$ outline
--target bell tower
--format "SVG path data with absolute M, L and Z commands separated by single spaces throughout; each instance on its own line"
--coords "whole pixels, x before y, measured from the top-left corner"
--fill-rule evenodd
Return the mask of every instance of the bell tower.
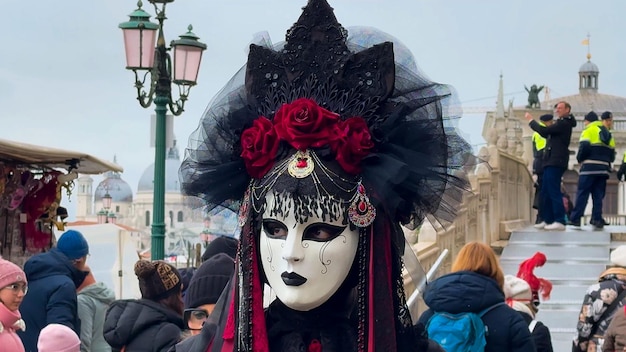
M 84 220 L 88 217 L 93 216 L 93 179 L 87 175 L 83 175 L 77 179 L 77 190 L 78 188 L 77 197 L 76 220 Z

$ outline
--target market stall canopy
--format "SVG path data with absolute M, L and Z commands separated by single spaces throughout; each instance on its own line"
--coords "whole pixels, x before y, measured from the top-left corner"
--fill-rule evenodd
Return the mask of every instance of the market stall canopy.
M 101 174 L 108 171 L 123 172 L 123 168 L 115 163 L 102 160 L 86 153 L 59 149 L 0 139 L 0 162 L 13 163 L 36 166 L 44 166 L 50 168 L 62 168 L 67 169 L 71 167 L 76 168 L 79 173 L 84 174 Z

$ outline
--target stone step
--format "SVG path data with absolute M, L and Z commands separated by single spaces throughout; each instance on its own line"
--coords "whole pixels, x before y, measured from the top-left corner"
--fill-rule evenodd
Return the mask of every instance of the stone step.
M 552 291 L 549 300 L 542 302 L 542 306 L 550 304 L 576 304 L 581 305 L 585 294 L 587 289 L 593 282 L 588 285 L 553 285 Z
M 625 245 L 626 245 L 626 241 L 611 241 L 610 248 L 612 250 L 620 246 Z
M 510 242 L 508 246 L 503 249 L 500 259 L 502 261 L 520 262 L 531 257 L 538 251 L 542 251 L 551 262 L 559 262 L 608 263 L 610 252 L 608 246 L 580 246 L 576 245 L 572 246 L 568 245 L 558 246 L 546 246 L 518 244 Z
M 580 231 L 551 232 L 541 231 L 524 231 L 512 233 L 508 244 L 528 244 L 561 245 L 568 244 L 573 245 L 577 244 L 585 246 L 592 246 L 597 245 L 606 246 L 610 245 L 611 241 L 610 233 L 606 232 L 597 233 L 599 232 L 592 233 Z
M 550 329 L 550 331 L 552 342 L 553 351 L 560 352 L 571 351 L 572 345 L 572 341 L 576 333 L 576 329 L 569 329 L 572 331 L 554 331 L 548 326 Z
M 598 229 L 588 224 L 582 224 L 582 226 L 578 228 L 568 225 L 566 226 L 565 230 L 557 231 L 553 231 L 535 228 L 534 225 L 528 226 L 517 230 L 512 233 L 532 232 L 536 232 L 548 234 L 558 233 L 562 232 L 573 233 L 579 232 L 602 233 L 608 233 L 621 232 L 619 231 L 625 227 L 611 226 L 606 226 L 602 229 Z
M 575 329 L 577 324 L 580 308 L 576 309 L 564 309 L 558 310 L 546 309 L 541 306 L 537 314 L 536 319 L 542 321 L 547 327 L 554 328 Z
M 601 263 L 572 264 L 564 265 L 558 262 L 551 262 L 549 261 L 541 267 L 537 267 L 534 272 L 537 277 L 544 278 L 552 281 L 553 285 L 562 283 L 562 281 L 567 282 L 574 278 L 576 282 L 587 282 L 590 284 L 597 281 L 599 274 L 606 269 L 606 265 Z M 500 259 L 501 266 L 505 274 L 516 275 L 519 268 L 519 263 L 506 259 Z
M 590 226 L 582 226 L 581 230 L 567 227 L 565 231 L 556 232 L 537 230 L 532 227 L 513 232 L 507 244 L 503 246 L 500 258 L 500 263 L 505 273 L 516 275 L 520 263 L 540 251 L 546 255 L 547 261 L 544 266 L 536 268 L 534 272 L 538 277 L 550 280 L 553 285 L 550 300 L 542 301 L 536 319 L 543 322 L 550 329 L 554 351 L 571 351 L 572 340 L 576 334 L 576 326 L 580 310 L 585 293 L 588 287 L 597 282 L 599 274 L 605 270 L 610 258 L 610 251 L 618 246 L 626 243 L 626 237 L 622 238 L 615 234 L 617 230 L 613 229 L 609 225 L 600 231 L 592 231 Z

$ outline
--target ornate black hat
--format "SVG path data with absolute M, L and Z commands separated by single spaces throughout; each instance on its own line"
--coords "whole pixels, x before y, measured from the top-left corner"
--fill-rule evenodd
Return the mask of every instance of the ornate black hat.
M 337 212 L 346 213 L 353 225 L 359 228 L 360 239 L 357 257 L 357 351 L 414 349 L 411 320 L 406 307 L 401 274 L 404 239 L 400 224 L 416 228 L 427 216 L 444 223 L 453 220 L 467 182 L 457 175 L 471 152 L 469 145 L 457 134 L 451 123 L 454 99 L 452 87 L 432 82 L 410 67 L 399 63 L 393 41 L 372 42 L 372 29 L 351 34 L 338 23 L 326 0 L 309 0 L 297 22 L 287 32 L 286 41 L 278 45 L 251 45 L 247 63 L 212 101 L 191 138 L 180 171 L 181 184 L 185 193 L 202 199 L 209 209 L 220 206 L 239 211 L 242 226 L 236 283 L 225 305 L 227 314 L 212 317 L 222 328 L 222 339 L 212 346 L 232 345 L 234 350 L 268 351 L 267 332 L 264 325 L 261 286 L 262 272 L 258 262 L 259 204 L 268 190 L 281 192 L 292 198 L 295 212 L 303 219 L 313 206 L 322 207 L 324 213 L 333 218 Z

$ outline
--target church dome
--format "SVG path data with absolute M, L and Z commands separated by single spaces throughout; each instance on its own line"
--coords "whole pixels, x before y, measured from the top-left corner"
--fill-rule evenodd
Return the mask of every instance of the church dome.
M 169 149 L 165 163 L 165 192 L 172 192 L 181 193 L 181 185 L 179 181 L 178 173 L 181 163 L 178 150 L 175 146 Z M 144 170 L 138 184 L 138 192 L 152 192 L 154 188 L 154 163 L 153 163 Z
M 579 73 L 585 73 L 590 72 L 599 73 L 599 69 L 597 65 L 590 61 L 586 61 L 581 67 L 580 66 Z
M 104 195 L 108 192 L 111 197 L 113 202 L 126 202 L 131 203 L 133 199 L 133 193 L 131 188 L 127 182 L 122 179 L 119 173 L 115 172 L 107 172 L 105 175 L 105 179 L 99 183 L 95 190 L 94 199 L 95 202 L 101 201 Z

